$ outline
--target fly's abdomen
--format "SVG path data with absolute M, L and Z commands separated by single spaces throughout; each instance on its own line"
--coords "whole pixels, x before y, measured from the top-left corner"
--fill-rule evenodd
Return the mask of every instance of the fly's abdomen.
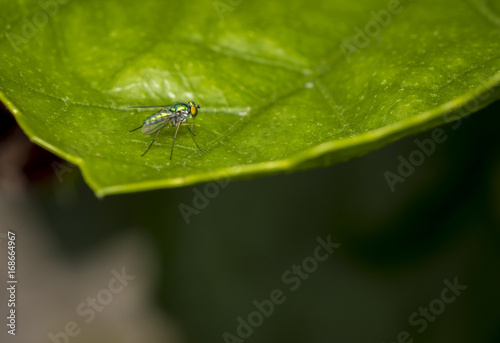
M 142 128 L 141 131 L 144 134 L 150 134 L 155 132 L 164 127 L 169 121 L 169 117 L 170 113 L 168 111 L 162 110 L 149 117 L 145 120 Z

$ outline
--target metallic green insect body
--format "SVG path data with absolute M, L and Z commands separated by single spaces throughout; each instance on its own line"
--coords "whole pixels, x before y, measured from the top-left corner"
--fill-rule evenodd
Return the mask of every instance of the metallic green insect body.
M 192 138 L 200 152 L 203 152 L 194 139 L 193 126 L 195 124 L 186 122 L 187 118 L 194 118 L 197 116 L 200 106 L 191 101 L 187 103 L 180 102 L 170 105 L 146 106 L 134 106 L 131 108 L 143 108 L 162 107 L 164 108 L 144 120 L 144 124 L 134 130 L 128 131 L 131 132 L 140 129 L 143 134 L 149 134 L 157 132 L 153 140 L 145 152 L 140 156 L 144 156 L 149 150 L 157 138 L 160 131 L 169 124 L 176 129 L 172 145 L 170 159 L 171 161 L 176 137 L 180 126 L 185 125 L 191 126 L 191 129 L 187 128 L 190 132 Z

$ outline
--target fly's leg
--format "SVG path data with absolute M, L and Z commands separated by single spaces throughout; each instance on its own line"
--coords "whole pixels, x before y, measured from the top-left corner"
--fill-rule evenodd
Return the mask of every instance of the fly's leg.
M 161 130 L 161 129 L 159 130 L 158 131 L 153 140 L 147 149 L 141 156 L 141 157 L 145 155 L 149 150 L 157 138 L 158 135 Z
M 141 126 L 137 128 L 130 131 L 128 132 L 132 132 L 142 128 L 144 125 L 141 125 Z
M 190 132 L 192 136 L 197 136 L 194 133 L 194 124 L 192 123 L 182 123 L 182 125 L 185 125 Z M 191 129 L 188 128 L 190 127 L 187 127 L 188 126 L 191 126 Z
M 172 145 L 171 151 L 170 160 L 172 159 L 173 151 L 174 146 L 176 137 L 181 124 L 181 122 L 177 122 L 179 123 L 175 126 L 177 127 L 175 133 Z
M 191 135 L 191 136 L 197 147 L 200 151 L 200 152 L 204 153 L 203 152 L 196 142 L 194 138 L 194 132 L 193 134 L 194 129 L 193 131 L 194 124 L 192 123 L 184 123 L 181 125 L 190 125 L 191 127 L 191 129 L 188 129 L 190 128 L 186 126 L 189 131 L 190 131 Z

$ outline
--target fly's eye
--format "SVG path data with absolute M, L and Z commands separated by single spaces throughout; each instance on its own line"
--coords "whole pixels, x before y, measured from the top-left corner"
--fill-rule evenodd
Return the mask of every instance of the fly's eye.
M 197 115 L 198 111 L 196 107 L 195 106 L 191 106 L 191 107 L 190 111 L 192 116 L 195 117 Z

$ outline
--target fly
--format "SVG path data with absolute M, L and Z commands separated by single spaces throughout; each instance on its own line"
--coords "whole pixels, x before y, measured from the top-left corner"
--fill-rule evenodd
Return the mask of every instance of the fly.
M 193 127 L 195 123 L 189 123 L 185 121 L 189 118 L 194 118 L 197 116 L 200 106 L 195 104 L 192 100 L 187 103 L 180 102 L 170 105 L 146 106 L 134 106 L 130 108 L 143 108 L 162 107 L 162 109 L 144 120 L 143 125 L 128 132 L 132 132 L 141 129 L 142 134 L 149 134 L 157 132 L 153 140 L 145 152 L 140 156 L 144 156 L 149 150 L 157 138 L 160 131 L 170 123 L 172 127 L 176 127 L 171 150 L 170 160 L 172 159 L 174 144 L 179 129 L 181 125 L 185 125 L 190 132 L 192 138 L 200 152 L 203 152 L 194 139 Z M 192 126 L 190 130 L 188 126 Z

